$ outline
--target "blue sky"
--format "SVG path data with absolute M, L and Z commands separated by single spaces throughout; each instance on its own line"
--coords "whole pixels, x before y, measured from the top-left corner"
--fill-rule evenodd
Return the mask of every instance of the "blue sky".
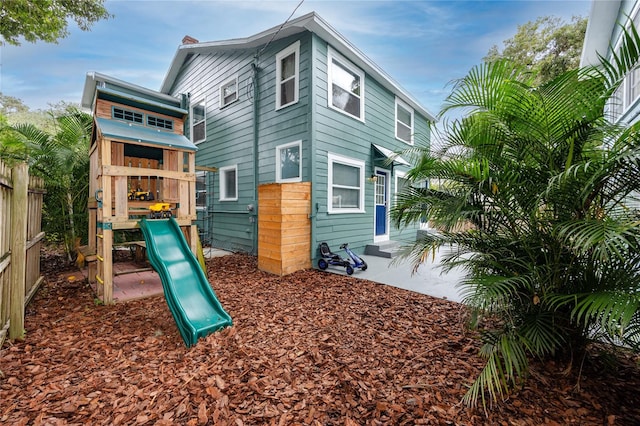
M 90 32 L 83 32 L 71 25 L 71 35 L 57 44 L 37 43 L 24 43 L 20 46 L 1 46 L 0 90 L 3 94 L 20 98 L 32 109 L 47 109 L 48 105 L 63 101 L 80 103 L 86 72 L 96 71 L 152 89 L 158 90 L 178 46 L 187 34 L 201 41 L 210 41 L 246 37 L 280 24 L 293 12 L 300 1 L 128 0 L 107 0 L 106 7 L 115 17 L 95 24 Z M 563 1 L 516 0 L 506 1 L 370 1 L 335 1 L 305 0 L 295 13 L 295 17 L 314 11 L 382 68 L 435 115 L 450 89 L 447 83 L 466 74 L 472 66 L 479 63 L 493 44 L 501 47 L 504 40 L 514 35 L 518 26 L 541 16 L 554 15 L 570 22 L 572 15 L 588 16 L 591 2 L 583 0 Z

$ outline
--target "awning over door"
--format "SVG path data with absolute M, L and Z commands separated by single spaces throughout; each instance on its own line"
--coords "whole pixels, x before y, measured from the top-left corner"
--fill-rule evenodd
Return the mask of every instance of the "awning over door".
M 374 155 L 374 163 L 376 160 L 391 161 L 395 165 L 400 165 L 411 166 L 411 164 L 400 156 L 392 151 L 386 148 L 376 144 L 372 144 Z

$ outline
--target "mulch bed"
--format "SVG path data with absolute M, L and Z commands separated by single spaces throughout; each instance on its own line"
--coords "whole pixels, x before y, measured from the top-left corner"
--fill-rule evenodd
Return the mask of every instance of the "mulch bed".
M 209 260 L 209 277 L 222 304 L 233 318 L 234 326 L 204 338 L 193 348 L 185 348 L 163 297 L 106 306 L 96 305 L 86 281 L 69 281 L 61 270 L 48 271 L 45 283 L 27 309 L 25 342 L 6 342 L 0 353 L 0 424 L 38 424 L 259 425 L 409 425 L 422 424 L 495 425 L 540 425 L 545 424 L 614 425 L 640 424 L 640 374 L 632 357 L 590 357 L 567 373 L 565 365 L 532 365 L 532 377 L 505 401 L 485 409 L 467 409 L 459 401 L 482 367 L 477 334 L 465 328 L 466 309 L 459 304 L 351 277 L 308 270 L 281 277 L 258 271 L 254 256 L 234 255 Z

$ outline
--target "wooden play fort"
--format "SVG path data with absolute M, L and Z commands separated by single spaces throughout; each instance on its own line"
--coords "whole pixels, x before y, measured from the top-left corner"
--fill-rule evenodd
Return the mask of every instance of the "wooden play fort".
M 197 148 L 183 133 L 187 111 L 182 100 L 108 77 L 97 73 L 89 73 L 87 77 L 83 98 L 83 106 L 91 108 L 95 117 L 90 152 L 89 211 L 89 225 L 87 253 L 86 259 L 89 263 L 89 281 L 95 285 L 98 298 L 105 304 L 113 304 L 113 258 L 114 234 L 119 231 L 139 229 L 139 220 L 143 217 L 166 217 L 170 215 L 176 219 L 194 253 L 197 245 L 197 230 L 193 222 L 196 218 L 195 187 L 195 153 Z

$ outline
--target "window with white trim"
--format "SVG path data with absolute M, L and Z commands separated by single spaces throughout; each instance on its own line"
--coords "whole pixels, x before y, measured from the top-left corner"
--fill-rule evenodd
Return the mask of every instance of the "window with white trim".
M 630 106 L 640 95 L 640 68 L 636 68 L 629 72 L 626 78 L 627 90 L 627 100 L 626 105 Z M 633 20 L 633 24 L 636 29 L 640 29 L 640 9 L 636 9 L 635 14 Z
M 219 168 L 220 182 L 220 201 L 235 201 L 238 199 L 237 182 L 237 164 L 232 166 L 227 166 Z
M 328 213 L 364 213 L 364 173 L 365 165 L 364 161 L 357 160 L 328 153 Z
M 636 64 L 637 68 L 628 72 L 618 88 L 607 102 L 606 109 L 607 116 L 610 121 L 615 122 L 621 118 L 625 114 L 637 103 L 640 96 L 640 64 Z M 631 13 L 633 23 L 636 28 L 640 28 L 640 7 L 636 3 L 635 10 Z M 622 43 L 622 38 L 618 38 L 614 51 L 618 52 Z M 627 30 L 630 30 L 630 25 L 626 25 Z
M 287 182 L 300 182 L 302 179 L 302 169 L 301 156 L 302 152 L 301 141 L 297 141 L 291 143 L 280 145 L 276 147 L 276 182 L 282 183 Z
M 328 53 L 328 106 L 332 108 L 355 118 L 364 122 L 364 86 L 365 76 L 363 72 L 349 62 L 336 52 L 329 48 Z
M 190 107 L 190 133 L 192 142 L 195 144 L 202 142 L 206 139 L 206 113 L 205 102 L 206 101 L 202 100 L 197 102 L 192 103 Z
M 196 174 L 196 210 L 207 210 L 207 171 L 197 171 Z
M 299 96 L 299 62 L 300 42 L 296 41 L 295 43 L 280 52 L 276 56 L 276 104 L 275 108 L 279 109 L 298 102 Z
M 222 84 L 219 91 L 220 93 L 220 109 L 238 100 L 238 80 L 236 76 Z
M 395 173 L 395 185 L 394 198 L 394 202 L 397 203 L 397 200 L 398 194 L 402 192 L 403 190 L 411 185 L 410 181 L 406 178 L 406 173 L 397 171 Z
M 396 97 L 395 104 L 395 134 L 396 138 L 408 144 L 413 145 L 414 123 L 414 111 L 410 106 Z

